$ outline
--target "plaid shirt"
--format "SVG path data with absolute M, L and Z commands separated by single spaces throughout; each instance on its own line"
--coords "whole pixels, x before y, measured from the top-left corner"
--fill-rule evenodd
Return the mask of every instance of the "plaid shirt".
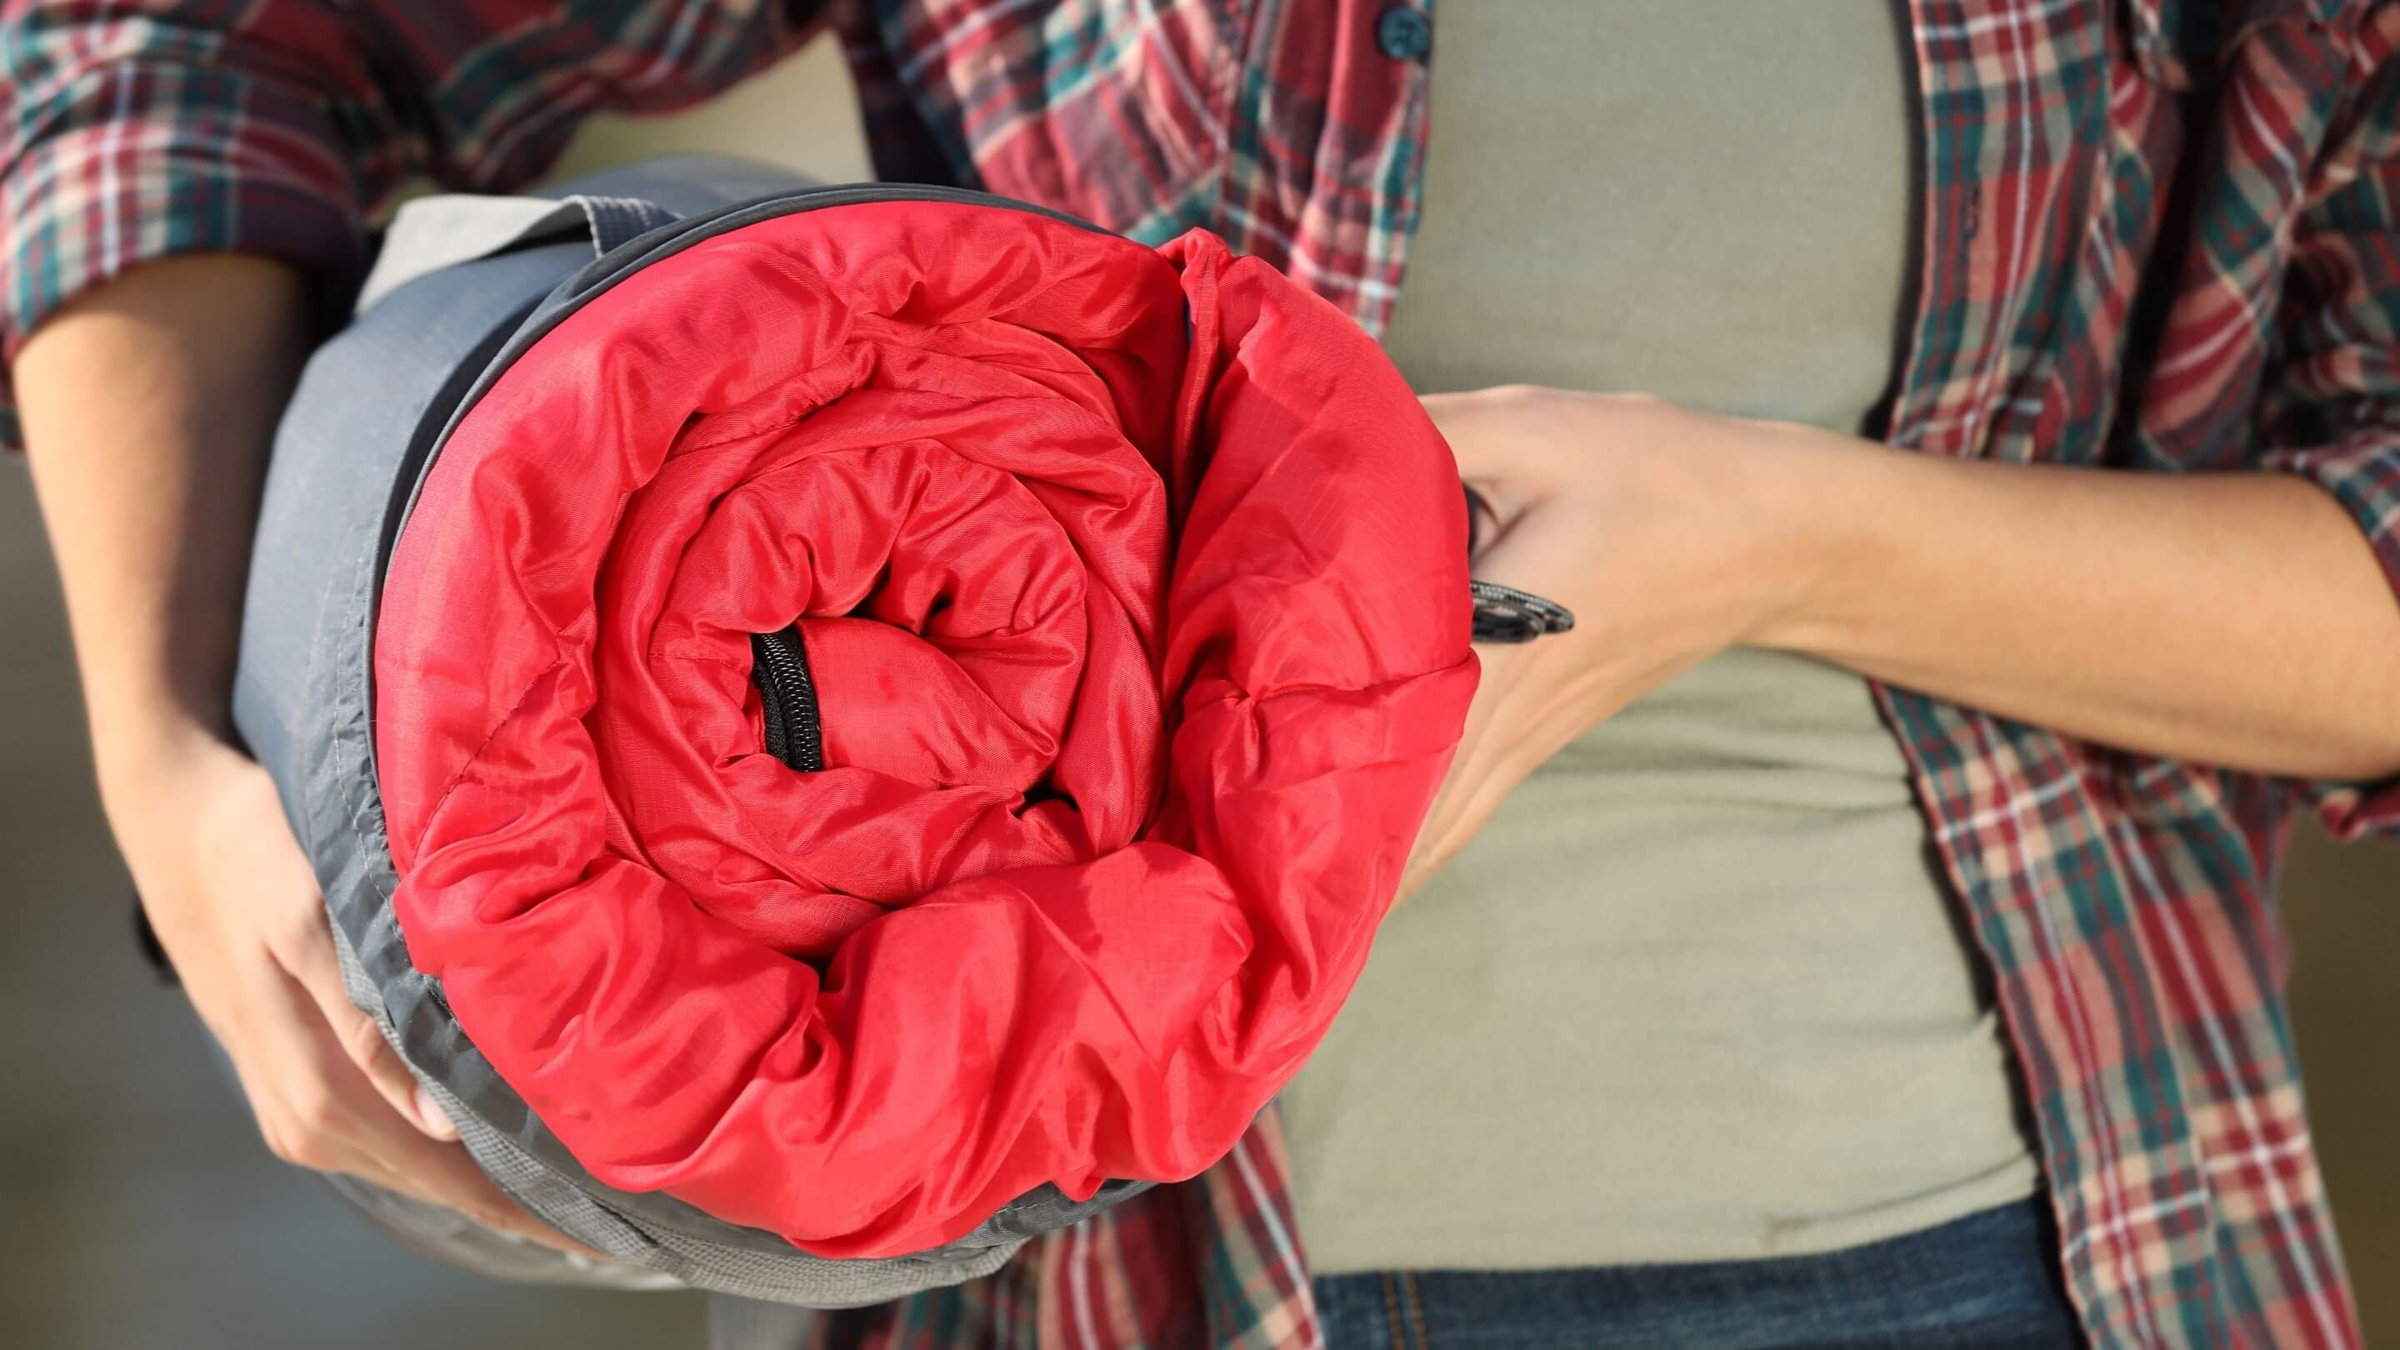
M 585 112 L 666 108 L 703 98 L 797 47 L 821 18 L 838 26 L 857 74 L 882 175 L 960 182 L 1051 204 L 1156 243 L 1198 225 L 1276 263 L 1380 332 L 1396 294 L 1417 209 L 1428 110 L 1421 42 L 1425 0 L 837 0 L 828 8 L 769 0 L 245 0 L 0 0 L 0 330 L 10 354 L 32 325 L 74 294 L 149 257 L 210 248 L 267 252 L 339 280 L 358 273 L 368 215 L 410 176 L 500 190 L 539 174 Z M 2311 476 L 2347 506 L 2400 586 L 2400 62 L 2400 5 L 2374 0 L 1912 0 L 1922 181 L 1917 305 L 1888 439 L 1925 453 L 2178 471 L 2259 467 Z M 2127 754 L 1884 687 L 1938 849 L 1992 974 L 2036 1116 L 2072 1294 L 2095 1346 L 2356 1346 L 2361 1342 L 2302 1108 L 2272 885 L 2289 815 L 2313 807 L 2343 836 L 2400 829 L 2400 788 L 2297 782 Z M 1319 1343 L 1271 1121 L 1211 1172 L 1032 1245 L 1001 1277 L 829 1326 L 842 1344 L 1303 1347 Z

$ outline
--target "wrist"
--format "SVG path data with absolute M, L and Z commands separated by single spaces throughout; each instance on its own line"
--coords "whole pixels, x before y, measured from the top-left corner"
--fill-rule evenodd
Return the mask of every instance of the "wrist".
M 1732 479 L 1754 550 L 1746 571 L 1751 588 L 1737 644 L 1828 657 L 1842 648 L 1841 634 L 1861 619 L 1861 583 L 1879 568 L 1881 526 L 1893 516 L 1886 502 L 1893 470 L 1912 458 L 1865 439 L 1813 427 L 1786 423 L 1746 423 L 1749 454 Z
M 137 829 L 169 815 L 186 817 L 198 803 L 192 800 L 192 783 L 212 765 L 246 762 L 226 726 L 198 718 L 177 708 L 161 707 L 93 719 L 94 771 L 103 810 L 121 839 L 129 827 Z

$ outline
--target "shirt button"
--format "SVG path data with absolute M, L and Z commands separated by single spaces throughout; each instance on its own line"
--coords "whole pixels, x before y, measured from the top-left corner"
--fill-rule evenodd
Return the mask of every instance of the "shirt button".
M 1404 6 L 1388 9 L 1381 17 L 1377 26 L 1377 40 L 1382 51 L 1394 60 L 1415 61 L 1424 59 L 1430 51 L 1432 35 L 1430 19 L 1422 11 Z

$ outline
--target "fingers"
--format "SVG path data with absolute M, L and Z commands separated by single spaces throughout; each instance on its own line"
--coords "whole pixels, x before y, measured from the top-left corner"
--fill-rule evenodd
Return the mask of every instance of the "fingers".
M 156 779 L 174 787 L 157 798 L 189 810 L 125 810 L 119 836 L 156 928 L 198 1014 L 230 1058 L 266 1145 L 277 1158 L 313 1170 L 345 1173 L 395 1192 L 461 1212 L 501 1232 L 604 1260 L 545 1227 L 481 1175 L 440 1110 L 420 1101 L 418 1085 L 369 1017 L 349 1004 L 314 872 L 286 822 L 266 772 L 230 748 L 206 741 L 192 760 L 162 769 Z
M 373 1019 L 349 1002 L 327 920 L 320 906 L 312 906 L 310 914 L 277 942 L 274 955 L 291 979 L 305 992 L 346 1058 L 398 1116 L 432 1139 L 448 1142 L 460 1137 L 454 1125 L 425 1092 L 391 1048 Z
M 1428 811 L 1405 865 L 1396 897 L 1403 900 L 1420 888 L 1477 834 L 1525 771 L 1514 762 L 1520 758 L 1511 742 L 1524 736 L 1524 728 L 1506 724 L 1504 716 L 1531 667 L 1532 645 L 1478 649 L 1483 671 L 1452 764 Z
M 456 1131 L 445 1116 L 420 1112 L 416 1081 L 386 1043 L 372 1018 L 349 1003 L 329 925 L 313 873 L 295 842 L 276 850 L 271 868 L 259 878 L 260 894 L 272 906 L 263 935 L 273 960 L 309 996 L 314 1010 L 346 1057 L 399 1116 L 435 1139 L 456 1139 Z
M 1400 895 L 1411 895 L 1470 843 L 1505 801 L 1515 779 L 1487 772 L 1455 785 L 1421 834 L 1405 868 Z
M 357 1142 L 355 1094 L 367 1097 L 383 1113 L 390 1113 L 342 1051 L 305 993 L 271 963 L 257 977 L 261 992 L 228 1044 L 266 1146 L 280 1161 L 311 1170 L 347 1173 L 378 1180 L 387 1168 Z
M 295 980 L 277 973 L 282 989 L 279 1003 L 254 1022 L 256 1056 L 276 1070 L 271 1082 L 247 1073 L 244 1079 L 270 1150 L 283 1160 L 312 1170 L 343 1172 L 422 1201 L 449 1208 L 494 1229 L 558 1249 L 601 1259 L 607 1258 L 556 1233 L 517 1205 L 479 1170 L 462 1146 L 428 1137 L 412 1115 L 397 1111 L 319 1014 L 316 999 Z

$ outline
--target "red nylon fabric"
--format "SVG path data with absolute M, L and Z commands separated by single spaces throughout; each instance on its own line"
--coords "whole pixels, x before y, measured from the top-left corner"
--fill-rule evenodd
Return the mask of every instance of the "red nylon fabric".
M 1315 1044 L 1353 983 L 1458 735 L 1474 685 L 1462 499 L 1450 453 L 1372 341 L 1339 312 L 1203 232 L 1158 251 L 1019 210 L 963 204 L 892 203 L 825 208 L 746 226 L 628 275 L 522 354 L 455 429 L 395 547 L 378 618 L 376 740 L 404 935 L 473 1042 L 596 1178 L 624 1190 L 660 1190 L 828 1257 L 894 1256 L 951 1241 L 1043 1181 L 1085 1198 L 1106 1178 L 1185 1179 L 1220 1158 Z M 798 621 L 818 689 L 828 767 L 796 774 L 765 753 L 747 635 Z

